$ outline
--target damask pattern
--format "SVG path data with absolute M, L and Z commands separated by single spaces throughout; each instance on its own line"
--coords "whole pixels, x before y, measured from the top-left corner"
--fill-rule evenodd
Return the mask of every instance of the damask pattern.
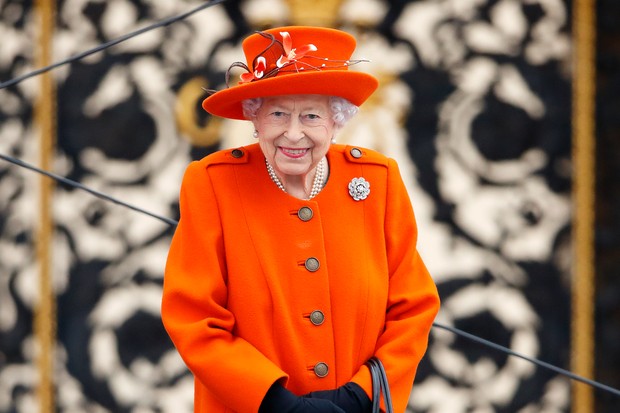
M 201 87 L 222 88 L 229 63 L 243 60 L 239 43 L 250 30 L 282 24 L 323 23 L 349 30 L 360 40 L 355 57 L 372 60 L 358 69 L 372 72 L 382 82 L 379 90 L 336 139 L 377 149 L 397 160 L 411 194 L 420 230 L 420 251 L 439 286 L 443 304 L 438 320 L 559 366 L 567 367 L 569 324 L 568 254 L 570 141 L 569 37 L 566 4 L 558 0 L 430 0 L 391 2 L 378 0 L 329 1 L 309 11 L 307 1 L 248 0 L 216 6 L 169 27 L 153 31 L 54 72 L 58 85 L 58 149 L 55 172 L 163 216 L 177 218 L 178 189 L 186 164 L 217 149 L 252 142 L 250 126 L 242 122 L 213 119 L 199 110 Z M 60 185 L 55 191 L 54 284 L 58 299 L 57 401 L 59 412 L 190 412 L 192 404 L 192 380 L 161 326 L 159 307 L 164 264 L 173 228 L 148 217 Z M 568 412 L 568 380 L 434 328 L 428 353 L 420 368 L 409 406 L 412 412 Z M 33 246 L 37 176 L 0 162 L 0 412 L 36 412 L 36 370 L 32 318 L 37 294 Z M 54 40 L 57 60 L 198 5 L 198 1 L 63 0 L 58 3 L 58 30 Z M 36 160 L 37 147 L 32 121 L 32 103 L 39 87 L 31 80 L 0 91 L 0 152 L 29 161 Z M 33 11 L 30 2 L 0 0 L 0 73 L 4 81 L 32 68 Z

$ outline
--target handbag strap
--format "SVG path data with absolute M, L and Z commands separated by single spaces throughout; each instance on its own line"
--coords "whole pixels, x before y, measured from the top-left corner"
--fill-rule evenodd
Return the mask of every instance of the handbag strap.
M 393 413 L 392 401 L 386 372 L 382 362 L 375 355 L 366 363 L 369 368 L 372 379 L 372 413 L 380 413 L 380 405 L 381 395 L 383 397 L 386 408 L 386 413 Z
M 372 382 L 372 413 L 380 413 L 381 386 L 381 380 L 379 376 L 379 372 L 377 368 L 376 364 L 372 358 L 366 363 L 368 366 L 371 374 Z

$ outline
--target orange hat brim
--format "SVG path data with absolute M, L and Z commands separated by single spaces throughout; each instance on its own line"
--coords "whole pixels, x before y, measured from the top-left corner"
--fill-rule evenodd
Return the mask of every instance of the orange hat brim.
M 234 86 L 217 92 L 205 99 L 202 104 L 203 109 L 214 115 L 226 118 L 244 120 L 241 102 L 245 99 L 284 95 L 312 94 L 343 97 L 359 107 L 378 87 L 378 80 L 367 73 L 352 71 L 309 71 L 304 73 L 298 73 L 265 79 L 255 82 Z

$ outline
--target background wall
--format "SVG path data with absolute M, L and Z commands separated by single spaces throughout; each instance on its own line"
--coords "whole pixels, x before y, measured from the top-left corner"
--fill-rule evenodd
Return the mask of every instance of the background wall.
M 56 105 L 57 133 L 54 172 L 163 216 L 178 219 L 178 190 L 185 165 L 215 150 L 251 142 L 251 127 L 244 122 L 215 119 L 198 109 L 204 88 L 223 88 L 225 71 L 233 61 L 243 61 L 239 42 L 253 30 L 287 24 L 317 24 L 348 30 L 359 39 L 355 56 L 372 62 L 354 67 L 377 75 L 382 85 L 337 139 L 377 149 L 398 160 L 413 201 L 420 228 L 420 250 L 438 284 L 443 304 L 438 321 L 564 368 L 570 368 L 571 162 L 571 4 L 558 0 L 431 0 L 409 1 L 361 0 L 329 1 L 231 0 L 52 72 L 59 91 Z M 59 412 L 191 412 L 193 382 L 160 325 L 159 308 L 164 263 L 173 229 L 165 223 L 60 184 L 54 191 L 53 284 L 57 308 L 54 404 Z M 568 379 L 435 328 L 412 392 L 411 412 L 568 412 L 572 403 Z M 32 320 L 37 308 L 36 217 L 38 175 L 1 161 L 0 170 L 0 412 L 38 412 L 36 343 Z M 618 204 L 617 73 L 617 6 L 614 1 L 598 2 L 600 59 L 597 209 L 597 378 L 619 388 L 618 306 Z M 54 61 L 59 60 L 200 4 L 196 1 L 134 0 L 64 0 L 57 3 Z M 33 78 L 0 91 L 0 153 L 36 163 L 38 147 L 32 109 L 40 85 Z M 0 80 L 7 80 L 34 68 L 35 33 L 37 23 L 31 2 L 0 0 Z M 597 393 L 597 412 L 617 412 L 619 399 Z
M 620 94 L 620 29 L 616 23 L 620 15 L 620 3 L 610 0 L 597 1 L 598 22 L 597 27 L 597 130 L 597 145 L 596 158 L 597 162 L 596 209 L 596 289 L 596 374 L 601 381 L 612 384 L 615 388 L 620 388 L 620 349 L 617 344 L 620 339 L 620 280 L 618 276 L 620 268 L 620 169 Z M 597 411 L 612 411 L 620 408 L 620 400 L 604 394 L 598 394 Z

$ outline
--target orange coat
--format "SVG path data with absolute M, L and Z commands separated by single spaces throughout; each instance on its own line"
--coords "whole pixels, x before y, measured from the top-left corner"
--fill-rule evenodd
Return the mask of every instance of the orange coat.
M 308 201 L 297 199 L 281 191 L 269 178 L 260 148 L 255 144 L 247 147 L 217 152 L 189 165 L 182 183 L 180 201 L 181 218 L 171 244 L 165 273 L 162 308 L 163 322 L 178 351 L 195 377 L 195 411 L 208 413 L 231 412 L 256 412 L 268 388 L 278 379 L 298 396 L 314 390 L 333 389 L 350 381 L 356 382 L 370 395 L 372 379 L 363 362 L 376 354 L 386 367 L 395 409 L 398 413 L 405 411 L 418 363 L 426 350 L 429 331 L 439 306 L 437 290 L 416 248 L 417 229 L 410 201 L 395 162 L 375 152 L 363 149 L 359 158 L 352 156 L 351 147 L 333 145 L 328 154 L 330 168 L 329 181 L 317 197 Z M 370 184 L 370 195 L 364 200 L 356 201 L 348 194 L 348 185 L 353 177 L 364 177 Z

